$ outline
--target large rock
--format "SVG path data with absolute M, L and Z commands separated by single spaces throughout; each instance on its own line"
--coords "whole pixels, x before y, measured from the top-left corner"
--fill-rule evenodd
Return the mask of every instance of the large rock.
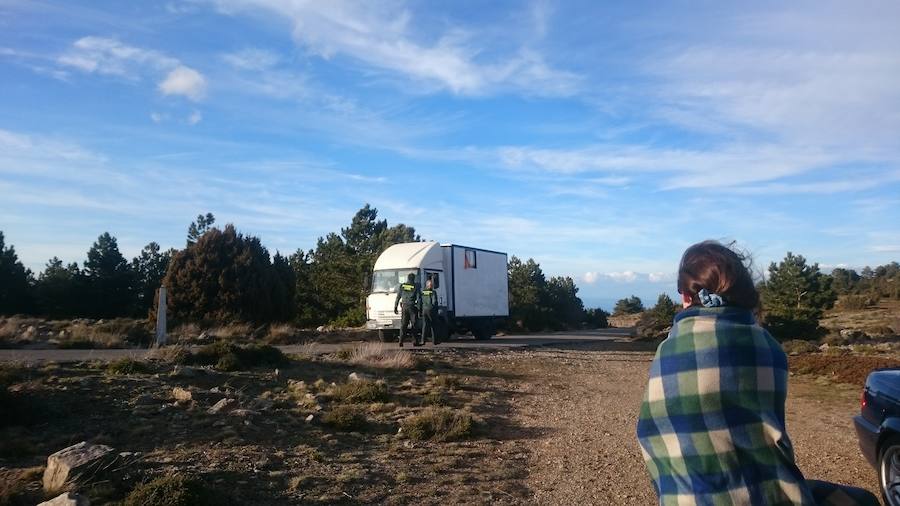
M 50 492 L 60 490 L 68 482 L 77 480 L 82 473 L 89 472 L 95 472 L 107 462 L 116 457 L 113 448 L 103 445 L 98 445 L 82 442 L 75 445 L 68 447 L 53 454 L 48 457 L 47 464 L 43 477 L 43 489 Z
M 70 492 L 66 492 L 50 500 L 38 504 L 38 506 L 90 506 L 90 501 L 86 498 Z

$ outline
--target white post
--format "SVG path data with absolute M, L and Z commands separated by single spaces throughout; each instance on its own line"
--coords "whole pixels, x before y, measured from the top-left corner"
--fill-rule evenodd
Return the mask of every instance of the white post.
M 156 344 L 158 347 L 166 344 L 167 337 L 166 324 L 166 311 L 167 307 L 166 300 L 166 289 L 163 285 L 158 292 L 157 326 L 156 329 Z

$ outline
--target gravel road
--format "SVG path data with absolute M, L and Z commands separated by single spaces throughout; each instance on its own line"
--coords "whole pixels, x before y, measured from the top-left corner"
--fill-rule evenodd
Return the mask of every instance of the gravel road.
M 635 437 L 636 419 L 653 353 L 641 344 L 608 342 L 563 349 L 523 350 L 509 353 L 498 367 L 520 376 L 515 391 L 511 416 L 516 423 L 535 436 L 524 440 L 530 449 L 528 486 L 536 504 L 625 504 L 648 505 L 657 503 Z M 787 424 L 801 470 L 809 479 L 822 479 L 877 490 L 876 474 L 860 454 L 851 418 L 858 412 L 858 389 L 851 385 L 833 384 L 806 377 L 791 377 L 787 412 Z

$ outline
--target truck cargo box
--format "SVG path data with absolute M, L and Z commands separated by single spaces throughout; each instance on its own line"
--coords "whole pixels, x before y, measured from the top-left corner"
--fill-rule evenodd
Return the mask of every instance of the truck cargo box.
M 450 279 L 447 309 L 453 312 L 457 318 L 481 317 L 505 317 L 509 315 L 507 270 L 508 266 L 506 253 L 450 244 L 444 244 L 442 248 L 445 269 L 450 269 L 445 274 L 445 279 Z

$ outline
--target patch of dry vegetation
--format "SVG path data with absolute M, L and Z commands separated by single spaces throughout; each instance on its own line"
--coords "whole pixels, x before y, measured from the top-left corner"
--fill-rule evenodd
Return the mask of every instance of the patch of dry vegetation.
M 33 467 L 22 469 L 12 469 L 0 468 L 0 505 L 9 506 L 31 506 L 40 501 L 40 481 L 44 468 L 42 467 Z
M 335 386 L 329 393 L 332 398 L 337 402 L 346 403 L 363 403 L 386 402 L 389 398 L 389 392 L 386 384 L 381 381 L 359 380 L 349 382 Z
M 218 339 L 232 340 L 250 337 L 253 331 L 252 327 L 248 324 L 244 323 L 233 323 L 212 328 L 207 332 Z
M 285 365 L 288 361 L 287 357 L 277 348 L 267 345 L 258 345 L 254 344 L 242 346 L 226 342 L 218 342 L 203 347 L 192 355 L 189 360 L 190 363 L 201 365 L 212 365 L 220 371 L 235 371 L 264 366 L 275 367 Z
M 368 422 L 364 411 L 358 405 L 345 405 L 341 404 L 335 406 L 327 412 L 323 417 L 323 422 L 327 425 L 339 430 L 348 431 L 352 431 L 361 430 L 365 428 Z
M 201 480 L 191 477 L 178 474 L 170 474 L 139 485 L 128 495 L 122 504 L 128 506 L 216 506 L 231 503 L 225 497 L 206 486 Z
M 388 346 L 383 343 L 368 342 L 357 345 L 351 348 L 345 348 L 336 352 L 336 357 L 355 365 L 377 368 L 390 369 L 410 369 L 417 366 L 417 362 L 413 354 L 407 351 Z
M 855 384 L 860 386 L 864 384 L 869 373 L 876 369 L 891 367 L 900 367 L 900 359 L 874 356 L 863 356 L 851 355 L 848 350 L 844 350 L 840 353 L 810 354 L 793 356 L 789 357 L 789 368 L 792 373 L 819 376 L 823 376 L 834 382 Z
M 146 362 L 145 362 L 131 358 L 123 358 L 109 363 L 106 369 L 107 374 L 112 375 L 122 375 L 145 374 L 151 372 L 151 369 Z
M 419 413 L 406 418 L 401 423 L 402 433 L 413 440 L 452 441 L 466 438 L 471 436 L 473 432 L 474 421 L 472 415 L 465 411 L 443 407 L 426 407 Z

